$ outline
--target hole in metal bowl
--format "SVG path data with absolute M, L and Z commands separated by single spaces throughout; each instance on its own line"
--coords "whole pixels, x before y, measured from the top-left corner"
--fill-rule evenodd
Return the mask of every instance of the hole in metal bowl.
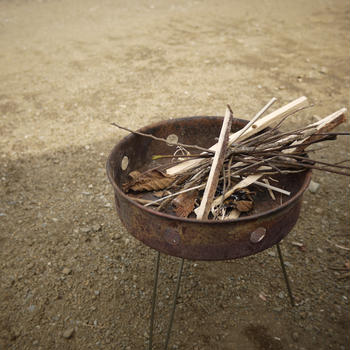
M 124 172 L 126 170 L 129 164 L 129 158 L 126 156 L 125 155 L 122 159 L 121 164 L 121 168 Z
M 166 139 L 169 144 L 168 143 L 169 147 L 171 144 L 169 143 L 177 143 L 178 141 L 178 136 L 174 134 L 170 134 Z

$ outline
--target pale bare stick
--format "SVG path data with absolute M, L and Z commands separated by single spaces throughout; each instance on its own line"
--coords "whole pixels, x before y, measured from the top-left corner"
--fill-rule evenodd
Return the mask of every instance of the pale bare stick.
M 228 105 L 225 115 L 219 138 L 218 145 L 214 157 L 201 203 L 197 210 L 195 211 L 198 220 L 207 219 L 215 193 L 218 184 L 220 172 L 223 166 L 228 145 L 229 136 L 231 128 L 233 116 L 232 113 Z
M 239 137 L 240 141 L 244 140 L 253 135 L 261 131 L 267 127 L 279 121 L 288 115 L 293 113 L 301 108 L 305 107 L 307 103 L 307 97 L 303 96 L 299 98 L 280 108 L 266 116 L 258 120 L 254 125 L 254 127 L 251 126 L 248 130 L 246 130 L 244 134 Z M 240 133 L 240 130 L 235 133 L 230 135 L 230 143 L 231 139 L 235 139 L 236 135 Z
M 285 150 L 285 153 L 292 153 L 296 151 L 299 151 L 303 149 L 303 144 L 307 143 L 308 141 L 317 139 L 319 137 L 318 133 L 323 133 L 331 130 L 337 126 L 345 121 L 345 112 L 347 111 L 346 107 L 339 110 L 324 118 L 317 122 L 310 125 L 311 127 L 315 127 L 316 131 L 311 135 L 302 140 L 293 142 L 292 145 L 296 147 Z
M 250 127 L 254 128 L 254 124 L 266 111 L 277 99 L 274 96 L 258 113 L 254 116 L 252 120 L 241 129 L 233 135 L 235 135 L 235 137 L 230 137 L 230 140 L 229 145 L 231 145 L 245 133 Z
M 265 178 L 264 180 L 263 178 L 263 182 L 268 186 L 267 189 L 269 194 L 271 198 L 271 199 L 275 201 L 276 199 L 276 198 L 270 186 L 269 180 Z
M 314 137 L 317 137 L 317 133 L 319 132 L 321 133 L 332 129 L 341 123 L 345 121 L 344 113 L 346 112 L 346 108 L 343 108 L 338 111 L 315 123 L 310 125 L 310 127 L 316 127 L 316 130 L 314 134 L 301 141 L 295 142 L 295 148 L 287 149 L 281 152 L 286 153 L 292 153 L 301 149 L 302 149 L 303 143 Z M 241 185 L 242 183 L 251 181 L 256 183 L 264 174 L 256 174 L 250 175 L 233 187 L 240 186 L 239 188 L 246 187 Z M 221 200 L 221 196 L 214 199 L 212 207 L 212 212 L 215 207 L 219 204 Z M 226 192 L 227 197 L 226 198 L 234 192 L 232 188 L 230 191 Z M 260 183 L 261 186 L 266 187 L 266 184 Z M 304 165 L 304 167 L 309 167 L 311 166 Z M 343 175 L 345 174 L 341 173 Z
M 262 182 L 258 181 L 258 179 L 262 177 L 264 174 L 253 174 L 248 176 L 236 184 L 235 186 L 225 193 L 224 197 L 220 196 L 214 199 L 212 203 L 211 211 L 214 212 L 216 207 L 220 204 L 223 198 L 225 199 L 232 195 L 236 190 L 246 187 L 254 183 L 255 184 L 262 187 L 273 190 L 273 191 L 281 193 L 289 196 L 291 194 L 290 192 L 277 187 L 276 186 L 268 185 Z
M 264 183 L 259 181 L 254 181 L 255 184 L 273 191 L 281 193 L 289 196 L 291 193 L 291 192 L 284 190 L 275 186 L 273 186 L 268 183 Z
M 153 205 L 158 203 L 166 199 L 177 196 L 184 193 L 195 190 L 202 189 L 205 187 L 205 184 L 201 184 L 196 186 L 182 190 L 160 198 L 144 205 L 145 207 Z M 133 199 L 132 197 L 129 198 Z
M 224 198 L 225 199 L 227 198 L 237 190 L 243 188 L 247 187 L 253 183 L 260 178 L 264 174 L 252 174 L 254 175 L 250 175 L 235 185 L 229 190 L 225 193 Z M 223 196 L 218 196 L 220 197 L 215 198 L 213 202 L 211 207 L 213 212 L 215 207 L 219 205 L 221 203 L 222 197 Z
M 250 127 L 240 138 L 240 140 L 245 139 L 254 134 L 264 129 L 274 123 L 279 121 L 288 115 L 293 113 L 302 108 L 306 105 L 307 98 L 303 96 L 278 109 L 275 111 L 260 119 L 255 123 L 256 127 L 254 128 Z M 191 169 L 201 163 L 204 159 L 194 159 L 186 161 L 167 169 L 166 172 L 169 175 L 176 175 L 183 172 Z M 237 132 L 230 135 L 230 140 L 236 138 L 235 134 L 241 132 L 237 130 Z M 218 143 L 209 148 L 212 151 L 216 151 Z

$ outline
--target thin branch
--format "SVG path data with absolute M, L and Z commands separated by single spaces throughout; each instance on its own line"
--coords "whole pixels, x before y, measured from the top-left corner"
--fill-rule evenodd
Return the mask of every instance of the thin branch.
M 327 166 L 343 169 L 350 169 L 350 167 L 349 166 L 345 166 L 337 165 L 345 162 L 349 160 L 345 160 L 334 164 L 320 161 L 311 159 L 306 157 L 300 156 L 293 154 L 287 154 L 289 155 L 284 155 L 282 156 L 287 157 L 294 158 L 300 160 L 304 160 L 305 162 L 313 164 L 315 163 Z M 305 163 L 301 163 L 302 166 Z
M 206 184 L 205 183 L 200 185 L 199 185 L 183 190 L 177 192 L 163 197 L 159 199 L 153 201 L 145 205 L 145 207 L 153 205 L 163 201 L 163 200 L 174 197 L 180 194 L 188 192 L 193 190 L 202 189 L 204 188 Z
M 113 123 L 110 124 L 120 129 L 125 130 L 131 133 L 150 138 L 154 140 L 166 143 L 169 145 L 186 147 L 187 148 L 192 148 L 200 150 L 205 152 L 214 153 L 214 151 L 195 145 L 190 145 L 181 143 L 171 142 L 165 139 L 154 136 L 150 134 L 146 134 L 138 131 L 134 131 L 125 127 L 119 125 L 113 122 Z

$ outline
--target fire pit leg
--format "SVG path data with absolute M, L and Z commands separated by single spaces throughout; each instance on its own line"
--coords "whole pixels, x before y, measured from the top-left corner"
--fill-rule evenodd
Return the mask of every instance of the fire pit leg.
M 282 255 L 281 249 L 279 243 L 276 244 L 279 258 L 281 265 L 282 270 L 286 284 L 286 285 L 291 303 L 292 307 L 296 306 L 295 305 L 294 297 L 293 296 L 290 285 L 286 270 Z
M 160 259 L 160 253 L 158 250 L 157 255 L 155 269 L 154 280 L 154 284 L 152 298 L 152 302 L 150 319 L 149 336 L 149 345 L 148 350 L 152 350 L 153 342 L 153 335 L 154 317 L 155 305 L 157 292 L 158 280 L 159 271 Z
M 181 279 L 184 262 L 184 258 L 182 258 L 180 262 L 180 263 L 177 280 L 176 288 L 174 296 L 172 308 L 170 318 L 169 324 L 167 332 L 166 339 L 165 343 L 164 350 L 167 350 L 168 344 L 170 339 L 170 335 L 173 323 L 176 306 L 177 299 L 180 286 Z

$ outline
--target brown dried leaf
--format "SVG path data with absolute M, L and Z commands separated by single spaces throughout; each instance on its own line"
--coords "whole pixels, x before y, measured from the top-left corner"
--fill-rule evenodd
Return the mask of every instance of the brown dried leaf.
M 183 193 L 179 195 L 172 201 L 172 205 L 174 206 L 176 215 L 180 217 L 188 217 L 188 216 L 193 210 L 195 205 L 195 201 L 198 195 L 198 191 L 191 191 L 189 192 Z
M 247 212 L 251 210 L 253 206 L 253 202 L 249 200 L 241 200 L 236 202 L 236 207 L 238 211 L 243 212 Z
M 162 190 L 160 191 L 153 192 L 153 195 L 158 198 L 160 198 L 170 194 L 170 191 Z
M 122 186 L 124 191 L 127 192 L 130 190 L 137 192 L 162 190 L 170 185 L 175 181 L 176 177 L 169 176 L 157 169 L 154 169 L 141 173 L 138 171 L 133 171 L 129 174 L 130 180 Z
M 127 175 L 132 179 L 135 180 L 142 174 L 138 171 L 136 170 L 131 172 Z

